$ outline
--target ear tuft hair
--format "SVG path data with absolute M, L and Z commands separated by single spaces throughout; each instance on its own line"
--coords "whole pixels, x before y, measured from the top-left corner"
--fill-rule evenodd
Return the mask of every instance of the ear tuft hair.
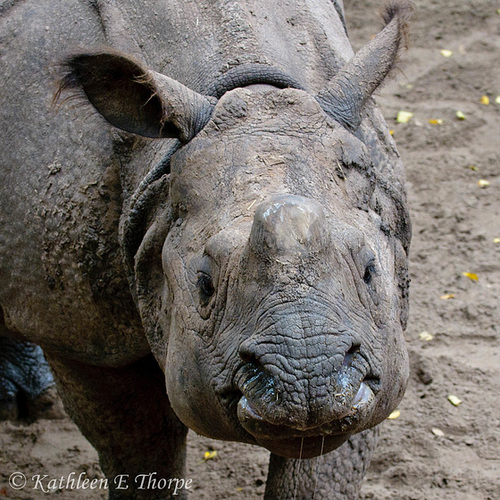
M 408 25 L 414 10 L 414 4 L 409 0 L 390 0 L 385 6 L 381 14 L 383 20 L 386 25 L 390 23 L 394 18 L 398 18 L 399 30 L 401 40 L 400 47 L 408 49 L 409 45 L 409 29 Z
M 120 78 L 127 78 L 151 87 L 151 92 L 154 93 L 152 82 L 147 80 L 147 69 L 143 68 L 141 64 L 133 58 L 114 49 L 106 47 L 101 47 L 92 50 L 80 51 L 67 54 L 59 64 L 59 69 L 60 76 L 57 89 L 53 99 L 53 105 L 62 104 L 67 100 L 78 98 L 87 99 L 84 84 L 89 82 L 98 83 L 104 85 L 112 83 Z M 112 65 L 111 71 L 101 72 L 95 62 L 97 60 L 102 62 L 102 67 Z M 63 93 L 69 93 L 67 97 L 60 102 Z

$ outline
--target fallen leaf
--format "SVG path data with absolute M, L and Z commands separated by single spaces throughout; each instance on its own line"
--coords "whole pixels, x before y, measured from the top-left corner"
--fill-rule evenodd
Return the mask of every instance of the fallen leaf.
M 433 335 L 426 331 L 424 331 L 419 334 L 419 338 L 424 341 L 430 341 L 434 338 Z
M 470 168 L 470 169 L 474 171 L 478 171 L 478 168 L 476 166 L 472 165 L 468 167 Z
M 390 131 L 389 129 L 389 133 L 392 137 L 394 134 L 394 130 L 391 129 Z
M 500 95 L 498 95 L 495 99 L 495 104 L 500 104 Z
M 465 120 L 466 118 L 465 114 L 461 111 L 460 110 L 456 112 L 456 115 L 457 119 L 461 120 Z
M 401 414 L 400 410 L 397 409 L 393 411 L 387 418 L 391 420 L 397 419 L 400 415 Z
M 206 451 L 204 454 L 204 461 L 211 460 L 209 459 L 214 459 L 217 455 L 217 451 L 215 450 L 211 450 L 213 451 Z
M 433 125 L 439 125 L 443 124 L 443 120 L 441 119 L 429 119 L 428 122 Z
M 445 300 L 447 300 L 455 298 L 455 294 L 451 293 L 450 294 L 446 294 L 441 296 L 440 299 Z
M 500 242 L 500 237 L 497 237 L 493 239 L 493 241 L 495 244 L 499 244 Z
M 434 435 L 438 437 L 444 437 L 445 435 L 445 434 L 441 429 L 437 428 L 432 428 L 431 430 Z
M 440 52 L 440 54 L 444 57 L 448 58 L 452 56 L 453 54 L 453 52 L 451 50 L 443 49 Z
M 489 105 L 490 103 L 489 97 L 485 95 L 484 94 L 481 98 L 480 103 L 484 105 Z
M 478 281 L 478 275 L 474 273 L 464 272 L 463 271 L 462 275 L 468 278 L 473 281 Z
M 457 406 L 461 404 L 462 402 L 457 396 L 453 395 L 449 395 L 448 398 L 449 402 L 455 406 Z
M 397 123 L 408 123 L 410 120 L 414 115 L 413 113 L 405 111 L 399 111 L 396 119 Z
M 247 210 L 249 210 L 254 206 L 257 201 L 257 199 L 256 199 L 254 200 L 253 200 L 251 204 L 247 207 Z
M 480 179 L 478 182 L 478 186 L 481 188 L 485 188 L 489 186 L 490 186 L 490 182 L 484 179 Z

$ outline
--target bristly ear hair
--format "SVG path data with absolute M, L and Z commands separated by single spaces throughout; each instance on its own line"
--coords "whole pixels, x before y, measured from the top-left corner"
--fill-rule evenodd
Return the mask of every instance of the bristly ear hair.
M 111 125 L 131 133 L 152 138 L 177 138 L 182 142 L 187 142 L 197 134 L 209 120 L 216 101 L 193 91 L 176 81 L 163 75 L 150 70 L 131 56 L 111 49 L 75 53 L 66 58 L 61 65 L 64 72 L 53 100 L 55 104 L 59 103 L 62 92 L 70 91 L 69 99 L 81 97 L 92 105 Z
M 390 0 L 386 4 L 381 12 L 381 16 L 384 22 L 384 25 L 388 25 L 394 18 L 398 19 L 399 26 L 400 46 L 401 49 L 408 49 L 409 45 L 409 37 L 410 33 L 408 25 L 414 10 L 413 2 L 409 0 Z
M 171 137 L 179 135 L 176 129 L 164 129 L 162 121 L 165 115 L 162 101 L 157 96 L 150 72 L 132 57 L 112 49 L 105 48 L 71 54 L 66 56 L 60 65 L 62 74 L 53 101 L 53 105 L 62 104 L 68 100 L 76 100 L 82 103 L 90 103 L 113 125 L 127 131 L 151 137 Z M 68 97 L 61 100 L 63 92 L 68 93 Z
M 383 18 L 386 23 L 384 28 L 369 42 L 356 53 L 353 58 L 342 67 L 326 88 L 324 88 L 316 97 L 324 111 L 349 130 L 356 130 L 360 125 L 363 118 L 365 105 L 390 72 L 394 69 L 400 53 L 408 45 L 408 20 L 413 8 L 410 0 L 390 0 L 383 12 Z
M 83 72 L 90 72 L 90 75 L 87 74 L 86 79 L 90 77 L 94 79 L 103 78 L 103 75 L 95 69 L 95 64 L 90 64 L 93 58 L 112 56 L 124 60 L 128 63 L 128 68 L 138 81 L 146 75 L 147 70 L 143 68 L 141 64 L 130 56 L 108 47 L 97 47 L 90 50 L 75 50 L 67 53 L 61 61 L 56 66 L 58 71 L 59 77 L 56 83 L 57 88 L 52 101 L 53 107 L 59 107 L 69 100 L 78 99 L 83 101 L 88 104 L 88 98 L 82 85 Z M 123 66 L 119 71 L 123 73 Z M 63 94 L 68 95 L 61 99 Z

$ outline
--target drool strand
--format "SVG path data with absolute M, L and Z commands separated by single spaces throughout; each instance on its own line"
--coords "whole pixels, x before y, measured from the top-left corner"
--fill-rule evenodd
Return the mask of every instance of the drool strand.
M 299 460 L 297 462 L 297 469 L 300 468 L 303 450 L 304 437 L 302 437 L 301 440 L 301 444 L 299 456 Z M 293 500 L 297 499 L 296 498 L 298 486 L 298 482 L 296 481 L 294 489 L 294 493 Z M 296 477 L 298 477 L 298 469 L 296 472 Z
M 325 436 L 323 436 L 322 439 L 320 454 L 317 461 L 317 466 L 315 482 L 314 490 L 312 500 L 316 499 L 315 498 L 316 493 L 318 484 L 318 479 L 320 471 L 320 467 L 323 460 L 323 454 L 324 448 Z

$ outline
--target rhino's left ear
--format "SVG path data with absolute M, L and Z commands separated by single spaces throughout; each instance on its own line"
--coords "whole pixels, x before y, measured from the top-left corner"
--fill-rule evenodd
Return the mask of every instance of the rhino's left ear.
M 177 138 L 186 143 L 206 125 L 212 113 L 215 103 L 213 99 L 196 93 L 175 80 L 144 68 L 137 61 L 119 52 L 101 51 L 102 52 L 82 53 L 68 57 L 64 64 L 66 71 L 62 79 L 55 100 L 59 98 L 62 92 L 68 89 L 82 90 L 89 101 L 108 122 L 125 131 L 151 138 Z
M 394 66 L 399 52 L 402 47 L 407 45 L 407 22 L 413 9 L 410 0 L 392 0 L 386 7 L 383 17 L 386 24 L 385 28 L 357 53 L 339 72 L 331 82 L 329 86 L 320 92 L 316 98 L 325 111 L 350 130 L 358 129 L 363 117 L 363 108 L 373 93 Z

